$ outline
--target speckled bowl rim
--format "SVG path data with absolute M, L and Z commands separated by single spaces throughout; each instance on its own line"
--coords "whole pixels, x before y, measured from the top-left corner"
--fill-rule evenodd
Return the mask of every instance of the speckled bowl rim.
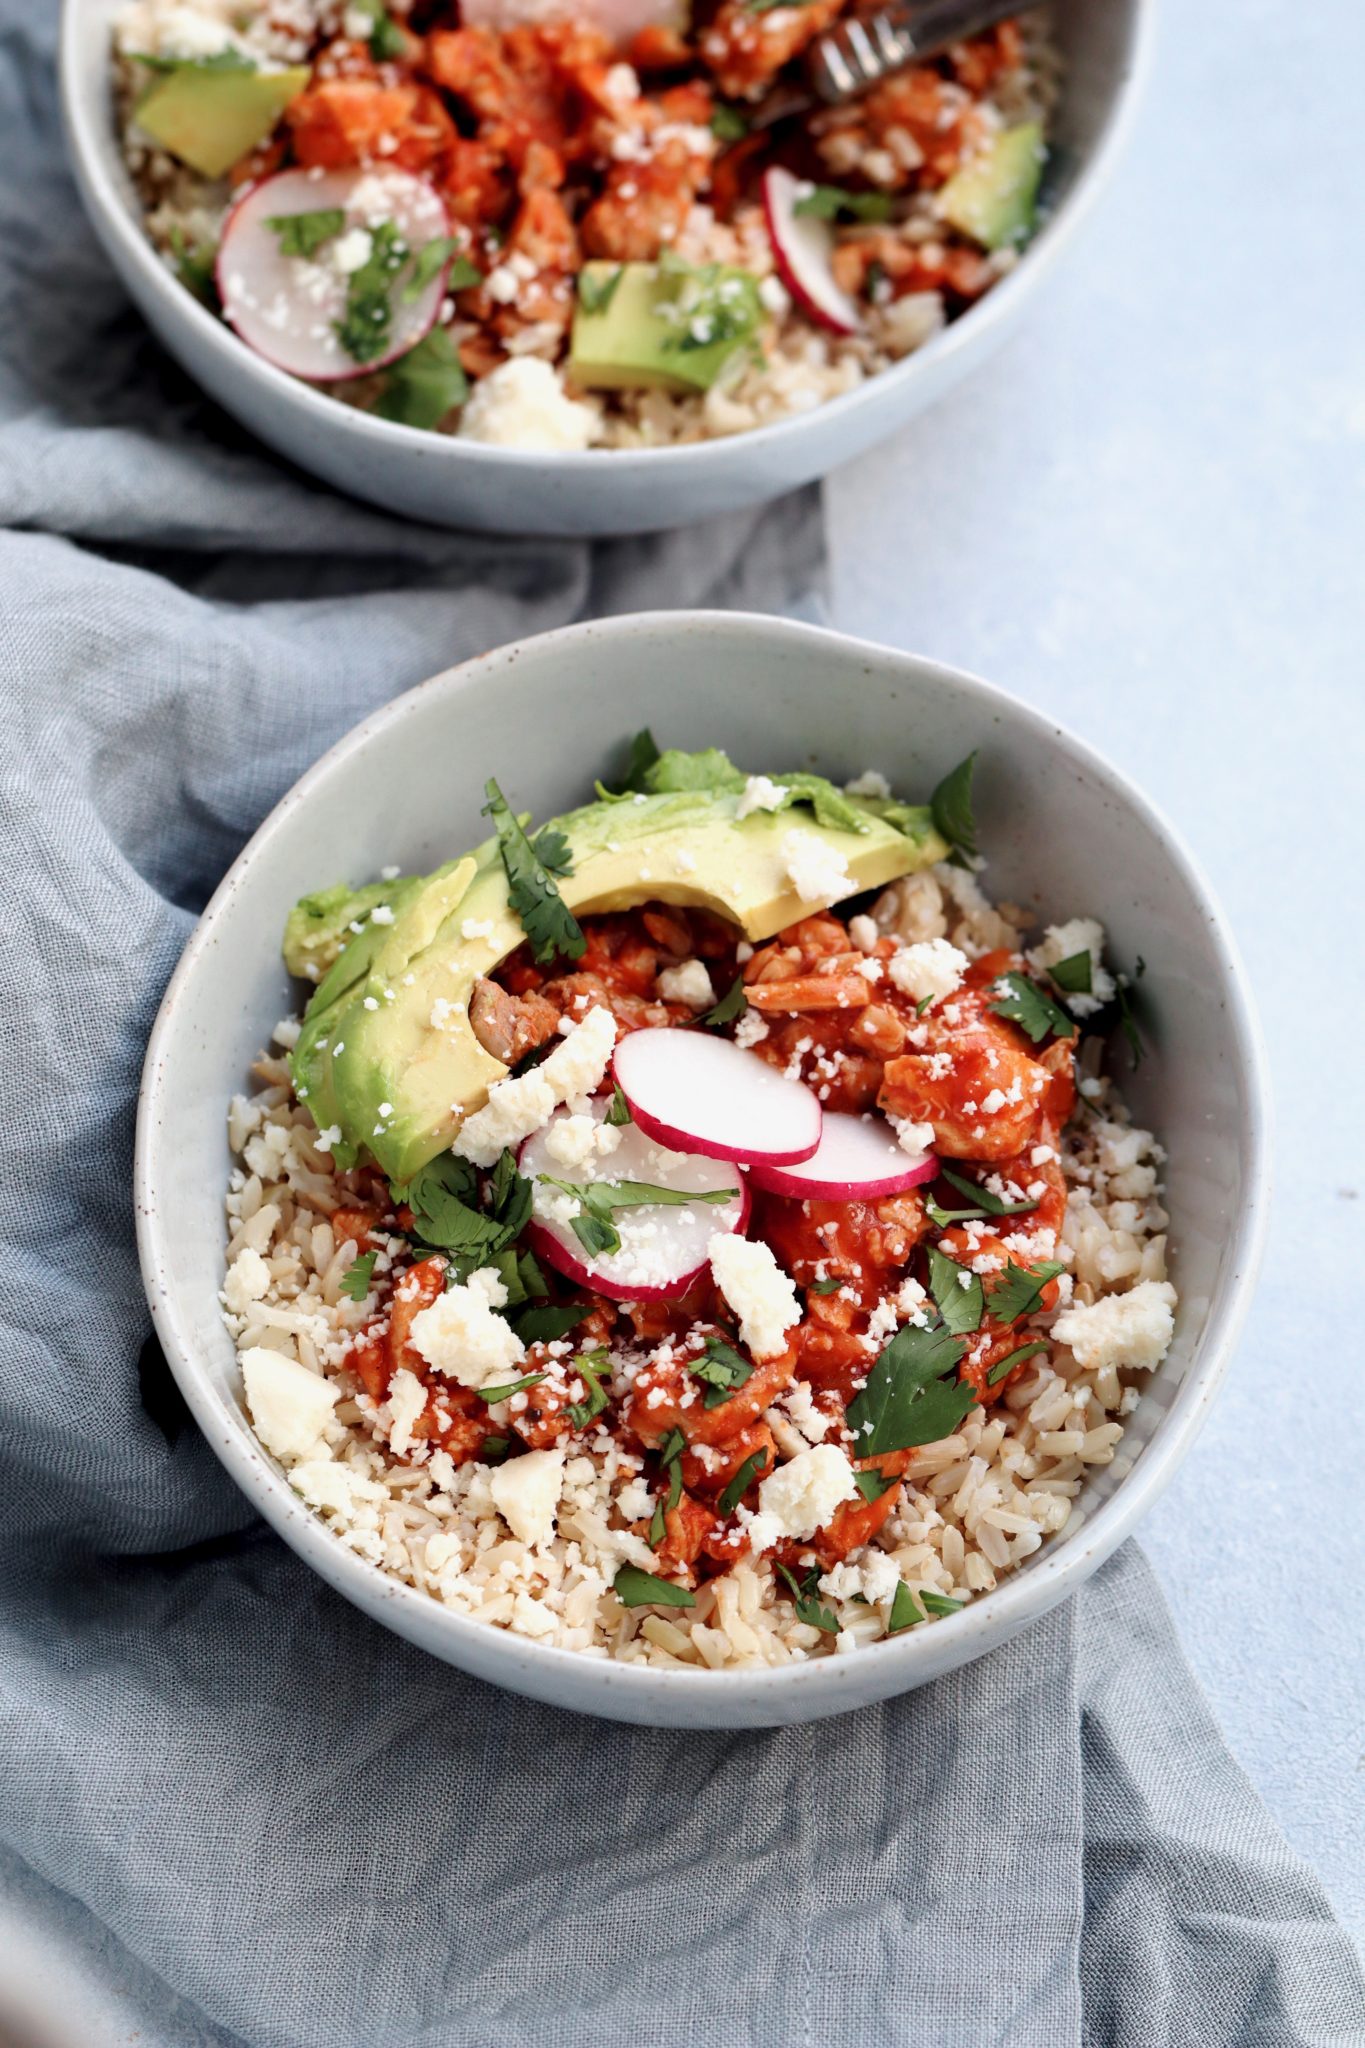
M 168 985 L 150 1038 L 138 1104 L 134 1182 L 139 1253 L 154 1324 L 177 1382 L 208 1441 L 239 1485 L 294 1550 L 369 1613 L 379 1592 L 412 1622 L 398 1621 L 399 1632 L 417 1641 L 446 1638 L 451 1662 L 498 1682 L 502 1662 L 511 1688 L 554 1699 L 558 1673 L 567 1705 L 648 1722 L 655 1702 L 668 1724 L 712 1725 L 760 1725 L 769 1702 L 772 1722 L 828 1716 L 903 1691 L 990 1649 L 1074 1590 L 1126 1537 L 1172 1478 L 1205 1422 L 1247 1313 L 1264 1244 L 1270 1186 L 1270 1110 L 1265 1058 L 1244 968 L 1216 898 L 1182 838 L 1160 811 L 1099 752 L 1055 721 L 971 673 L 815 626 L 756 615 L 700 612 L 637 614 L 564 628 L 492 651 L 439 674 L 369 715 L 306 772 L 263 822 L 213 895 Z M 183 1014 L 194 1006 L 197 977 L 246 875 L 270 840 L 324 789 L 334 766 L 362 751 L 378 732 L 400 725 L 433 700 L 481 688 L 530 647 L 569 648 L 585 639 L 668 632 L 683 637 L 719 627 L 761 634 L 780 646 L 816 637 L 880 670 L 911 660 L 919 674 L 969 697 L 998 728 L 1031 727 L 1038 738 L 1061 744 L 1120 804 L 1139 813 L 1200 907 L 1225 978 L 1228 1041 L 1246 1101 L 1246 1198 L 1230 1222 L 1227 1272 L 1187 1372 L 1156 1434 L 1119 1485 L 1070 1538 L 1064 1531 L 989 1594 L 927 1628 L 861 1648 L 856 1654 L 761 1670 L 679 1672 L 625 1664 L 531 1641 L 460 1615 L 356 1556 L 306 1507 L 248 1430 L 224 1430 L 225 1402 L 199 1361 L 188 1318 L 166 1281 L 169 1223 L 157 1202 L 157 1159 L 163 1142 L 160 1109 L 164 1070 Z M 877 1685 L 864 1691 L 869 1659 L 880 1660 Z M 224 1075 L 224 1106 L 240 1078 Z M 536 1677 L 520 1687 L 513 1668 Z M 737 1711 L 727 1722 L 727 1695 Z
M 792 413 L 742 435 L 650 449 L 606 449 L 550 452 L 485 445 L 386 421 L 338 402 L 258 356 L 168 273 L 125 205 L 82 112 L 75 57 L 80 31 L 76 6 L 63 0 L 59 52 L 61 101 L 69 148 L 78 160 L 88 194 L 123 257 L 153 294 L 182 300 L 207 349 L 246 363 L 261 384 L 353 443 L 359 457 L 368 449 L 402 446 L 441 451 L 430 458 L 492 470 L 507 468 L 597 475 L 608 458 L 615 469 L 648 473 L 662 462 L 675 470 L 703 468 L 738 439 L 757 453 L 803 435 L 811 419 L 848 419 L 969 348 L 984 347 L 992 331 L 1010 329 L 1018 304 L 1050 275 L 1109 179 L 1127 141 L 1151 65 L 1155 34 L 1156 0 L 1133 0 L 1131 54 L 1093 147 L 1060 207 L 1049 217 L 1019 264 L 973 307 L 912 355 L 808 412 Z

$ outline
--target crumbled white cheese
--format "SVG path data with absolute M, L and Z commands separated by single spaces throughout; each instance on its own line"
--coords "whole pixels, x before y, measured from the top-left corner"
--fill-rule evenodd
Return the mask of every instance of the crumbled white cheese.
M 853 1467 L 843 1451 L 834 1445 L 819 1445 L 803 1451 L 771 1474 L 759 1488 L 759 1510 L 748 1519 L 747 1532 L 752 1549 L 758 1554 L 783 1540 L 802 1541 L 811 1538 L 828 1523 L 840 1505 L 858 1494 Z
M 280 1461 L 325 1458 L 330 1455 L 324 1433 L 339 1395 L 339 1389 L 331 1382 L 278 1352 L 261 1347 L 249 1347 L 240 1357 L 247 1405 L 258 1437 Z
M 935 1132 L 932 1124 L 916 1122 L 890 1115 L 888 1119 L 896 1130 L 898 1146 L 912 1156 L 918 1156 L 933 1149 L 935 1141 Z
M 525 1348 L 509 1323 L 494 1311 L 507 1303 L 506 1291 L 495 1269 L 487 1268 L 472 1273 L 466 1283 L 449 1288 L 434 1303 L 420 1311 L 413 1320 L 409 1339 L 424 1360 L 435 1370 L 475 1390 L 518 1378 L 525 1359 Z
M 369 262 L 373 247 L 372 237 L 364 227 L 356 226 L 336 238 L 330 248 L 331 259 L 336 269 L 344 275 L 349 275 L 360 270 Z
M 794 830 L 783 837 L 781 850 L 787 876 L 803 902 L 826 907 L 852 892 L 852 884 L 844 856 L 811 831 Z
M 572 1172 L 587 1168 L 597 1154 L 596 1141 L 599 1127 L 595 1119 L 586 1113 L 558 1117 L 549 1125 L 544 1139 L 545 1151 L 556 1164 Z
M 531 1548 L 548 1544 L 555 1534 L 556 1512 L 564 1479 L 565 1449 L 561 1448 L 531 1451 L 511 1459 L 493 1470 L 489 1484 L 493 1502 L 515 1536 Z
M 917 1002 L 941 999 L 953 993 L 960 985 L 969 965 L 967 957 L 948 940 L 939 938 L 899 947 L 889 963 L 890 979 L 897 988 Z
M 511 356 L 477 382 L 460 418 L 459 436 L 491 445 L 549 451 L 577 451 L 587 449 L 599 433 L 599 416 L 593 407 L 568 399 L 555 367 L 537 356 Z
M 1104 927 L 1097 919 L 1073 918 L 1060 926 L 1047 926 L 1042 943 L 1026 954 L 1027 963 L 1036 970 L 1042 972 L 1082 952 L 1088 952 L 1091 960 L 1091 989 L 1089 994 L 1060 991 L 1062 1002 L 1080 1019 L 1095 1013 L 1114 997 L 1116 990 L 1115 978 L 1101 965 L 1106 939 Z
M 371 1512 L 391 1502 L 392 1496 L 384 1485 L 352 1467 L 329 1456 L 305 1459 L 292 1466 L 288 1475 L 290 1484 L 311 1507 L 336 1513 L 344 1523 L 352 1524 L 366 1508 Z
M 770 1026 L 760 1012 L 750 1006 L 741 1014 L 735 1026 L 735 1041 L 742 1049 L 750 1049 L 769 1036 Z
M 878 944 L 881 934 L 873 918 L 861 913 L 850 919 L 848 929 L 851 942 L 860 951 L 866 954 L 871 954 Z
M 406 1456 L 414 1444 L 413 1425 L 423 1415 L 427 1402 L 427 1390 L 423 1382 L 407 1367 L 399 1367 L 389 1383 L 387 1407 L 390 1447 L 398 1457 Z
M 247 1246 L 240 1252 L 227 1272 L 222 1292 L 225 1305 L 233 1314 L 246 1315 L 253 1303 L 262 1299 L 268 1291 L 271 1278 L 269 1267 L 259 1252 Z
M 845 793 L 850 796 L 885 800 L 891 797 L 891 787 L 885 775 L 880 771 L 869 768 L 844 785 Z
M 771 1248 L 760 1240 L 748 1240 L 733 1234 L 716 1234 L 707 1249 L 715 1283 L 739 1319 L 741 1341 L 756 1359 L 773 1356 L 784 1350 L 784 1332 L 801 1320 L 801 1312 L 794 1283 L 778 1264 Z
M 212 7 L 165 6 L 158 0 L 144 0 L 123 10 L 117 21 L 117 37 L 120 49 L 131 54 L 147 54 L 188 61 L 214 57 L 229 49 L 243 49 L 242 41 L 225 17 Z
M 561 1044 L 536 1068 L 519 1077 L 508 1077 L 492 1085 L 485 1105 L 465 1120 L 451 1149 L 480 1167 L 492 1168 L 504 1149 L 515 1148 L 522 1140 L 544 1127 L 560 1103 L 590 1097 L 604 1080 L 616 1036 L 616 1025 L 610 1011 L 599 1004 L 569 1028 Z
M 778 784 L 766 775 L 750 775 L 737 801 L 736 818 L 742 820 L 757 811 L 775 812 L 780 810 L 786 802 L 789 793 L 786 787 Z
M 1069 1346 L 1081 1366 L 1089 1371 L 1122 1366 L 1138 1370 L 1152 1370 L 1163 1361 L 1173 1337 L 1176 1290 L 1168 1283 L 1145 1279 L 1126 1293 L 1105 1296 L 1090 1305 L 1076 1304 L 1061 1312 L 1053 1326 L 1052 1336 Z
M 657 987 L 661 1000 L 684 1003 L 695 1011 L 704 1011 L 715 1003 L 715 993 L 706 965 L 698 959 L 689 959 L 675 966 L 662 969 L 657 976 Z

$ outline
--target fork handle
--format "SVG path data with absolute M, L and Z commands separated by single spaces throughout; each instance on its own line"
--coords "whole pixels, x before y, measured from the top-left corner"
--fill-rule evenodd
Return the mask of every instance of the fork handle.
M 805 65 L 810 88 L 819 100 L 837 105 L 872 87 L 893 72 L 1027 9 L 1035 0 L 921 0 L 919 5 L 910 0 L 869 17 L 846 19 L 815 40 Z

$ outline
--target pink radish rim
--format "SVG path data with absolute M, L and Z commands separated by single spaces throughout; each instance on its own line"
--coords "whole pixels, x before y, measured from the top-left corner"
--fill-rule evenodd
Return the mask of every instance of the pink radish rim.
M 624 1285 L 600 1280 L 543 1224 L 533 1218 L 525 1227 L 525 1235 L 533 1250 L 573 1284 L 609 1299 L 625 1302 L 662 1302 L 680 1299 L 709 1268 L 705 1258 L 684 1276 L 667 1285 Z M 741 1173 L 739 1217 L 731 1231 L 717 1231 L 718 1235 L 746 1236 L 752 1210 L 752 1194 L 747 1178 Z
M 840 320 L 816 299 L 799 277 L 787 247 L 784 243 L 779 223 L 778 178 L 787 177 L 795 185 L 801 182 L 780 166 L 771 166 L 764 174 L 761 187 L 766 226 L 775 262 L 782 280 L 804 313 L 827 330 L 846 336 L 860 332 L 862 323 L 857 317 L 853 300 L 837 283 L 830 272 L 830 287 L 851 310 L 849 316 Z
M 800 1163 L 814 1156 L 819 1148 L 823 1119 L 820 1103 L 812 1091 L 806 1089 L 816 1113 L 816 1137 L 811 1145 L 776 1151 L 754 1152 L 752 1148 L 740 1150 L 721 1140 L 702 1137 L 679 1129 L 641 1109 L 619 1071 L 620 1054 L 637 1033 L 630 1033 L 620 1042 L 613 1057 L 611 1076 L 628 1102 L 634 1122 L 645 1136 L 676 1151 L 721 1160 L 744 1167 L 792 1165 Z M 734 1040 L 722 1040 L 727 1044 L 734 1044 Z
M 440 282 L 441 290 L 434 295 L 431 317 L 422 330 L 373 360 L 323 376 L 309 376 L 290 367 L 243 332 L 229 312 L 224 271 L 233 225 L 245 203 L 265 187 L 281 179 L 301 176 L 303 167 L 289 166 L 247 184 L 233 201 L 224 221 L 214 266 L 215 283 L 224 321 L 243 345 L 284 374 L 311 385 L 326 385 L 351 381 L 386 368 L 424 340 L 437 323 L 447 277 L 456 252 L 452 252 L 430 283 Z M 443 197 L 434 186 L 426 187 L 442 209 L 442 233 L 448 238 L 451 232 L 450 212 Z
M 931 1152 L 918 1161 L 907 1160 L 907 1169 L 856 1183 L 805 1177 L 779 1166 L 755 1166 L 750 1170 L 753 1183 L 768 1192 L 811 1198 L 850 1201 L 879 1198 L 907 1191 L 935 1180 L 939 1171 L 939 1158 Z

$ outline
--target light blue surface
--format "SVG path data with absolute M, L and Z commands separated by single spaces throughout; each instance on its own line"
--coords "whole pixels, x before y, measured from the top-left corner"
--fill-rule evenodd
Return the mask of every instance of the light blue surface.
M 1361 1320 L 1351 1300 L 1365 1250 L 1365 1131 L 1358 1047 L 1365 1018 L 1358 874 L 1365 859 L 1365 352 L 1365 200 L 1360 115 L 1365 13 L 1353 0 L 1204 0 L 1165 10 L 1149 92 L 1129 154 L 1071 266 L 1006 355 L 914 428 L 832 481 L 836 625 L 970 666 L 1050 711 L 1115 757 L 1179 823 L 1231 915 L 1258 991 L 1278 1102 L 1278 1198 L 1263 1282 L 1237 1362 L 1207 1433 L 1144 1532 L 1191 1656 L 1234 1749 L 1292 1842 L 1317 1868 L 1357 1937 L 1365 1936 L 1365 1505 L 1361 1458 Z

